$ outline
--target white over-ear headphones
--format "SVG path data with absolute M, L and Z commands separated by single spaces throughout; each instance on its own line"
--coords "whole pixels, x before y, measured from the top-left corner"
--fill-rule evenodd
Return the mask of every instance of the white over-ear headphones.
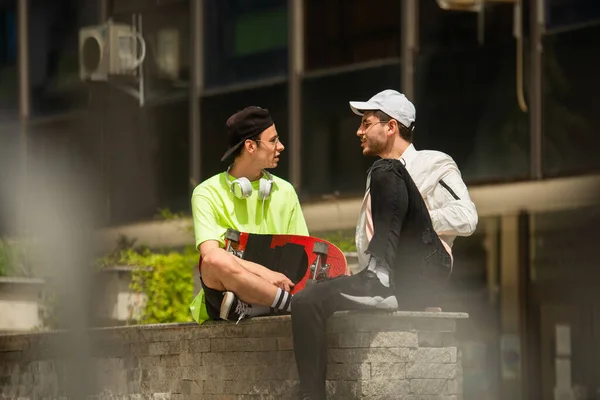
M 229 166 L 226 172 L 226 181 L 230 187 L 232 194 L 239 199 L 249 198 L 253 191 L 251 182 L 247 178 L 243 177 L 238 178 L 231 182 L 229 179 L 229 171 L 232 166 Z M 258 200 L 266 200 L 270 195 L 273 183 L 273 178 L 271 174 L 265 170 L 262 171 L 266 177 L 261 178 L 259 182 Z

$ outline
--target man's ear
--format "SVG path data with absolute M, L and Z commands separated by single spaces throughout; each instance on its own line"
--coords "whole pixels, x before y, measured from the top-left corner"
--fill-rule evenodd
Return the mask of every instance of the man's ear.
M 399 132 L 398 122 L 396 120 L 392 119 L 386 125 L 386 133 L 388 136 L 392 136 L 393 135 L 397 132 Z
M 248 153 L 252 153 L 255 149 L 256 143 L 253 141 L 249 139 L 245 141 L 244 145 Z

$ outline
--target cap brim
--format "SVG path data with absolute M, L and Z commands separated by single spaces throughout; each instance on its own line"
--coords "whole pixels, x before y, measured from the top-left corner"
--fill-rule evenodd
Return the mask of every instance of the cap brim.
M 228 149 L 222 157 L 221 160 L 221 162 L 225 161 L 228 157 L 242 145 L 247 139 L 245 139 L 239 142 L 239 143 Z
M 364 111 L 373 111 L 381 109 L 378 106 L 368 102 L 366 102 L 350 101 L 349 104 L 352 111 L 356 114 L 362 116 L 364 113 Z

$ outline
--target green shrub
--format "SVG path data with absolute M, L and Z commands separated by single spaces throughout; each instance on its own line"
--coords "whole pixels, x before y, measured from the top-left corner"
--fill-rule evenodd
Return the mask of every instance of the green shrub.
M 338 247 L 341 251 L 346 252 L 356 252 L 355 237 L 355 229 L 347 229 L 345 230 L 338 230 L 334 231 L 318 232 L 312 233 L 312 235 L 328 241 L 332 243 Z
M 29 277 L 33 275 L 32 267 L 31 266 L 27 259 L 26 254 L 25 246 L 10 243 L 6 239 L 0 238 L 0 276 Z

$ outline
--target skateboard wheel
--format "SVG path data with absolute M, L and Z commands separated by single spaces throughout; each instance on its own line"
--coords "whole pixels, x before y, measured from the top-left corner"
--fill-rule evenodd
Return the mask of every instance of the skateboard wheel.
M 328 254 L 328 244 L 320 242 L 315 242 L 313 248 L 313 253 L 317 254 L 326 255 Z
M 236 230 L 229 228 L 228 228 L 225 234 L 225 239 L 230 241 L 238 243 L 240 239 L 240 232 Z

